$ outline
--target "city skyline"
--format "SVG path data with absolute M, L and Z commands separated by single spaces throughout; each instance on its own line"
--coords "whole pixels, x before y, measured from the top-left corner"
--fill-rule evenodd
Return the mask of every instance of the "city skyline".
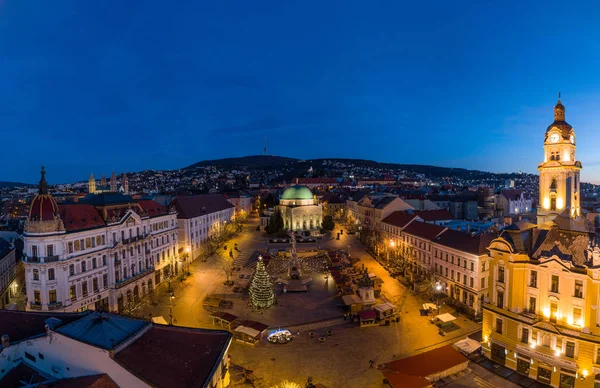
M 593 87 L 599 58 L 595 50 L 597 34 L 592 20 L 597 6 L 566 9 L 561 2 L 541 8 L 520 6 L 517 15 L 508 6 L 470 5 L 464 7 L 391 4 L 387 6 L 360 7 L 359 2 L 320 4 L 318 13 L 304 4 L 239 5 L 186 3 L 165 13 L 163 2 L 148 2 L 136 7 L 115 2 L 95 5 L 75 2 L 48 5 L 40 2 L 35 16 L 23 2 L 5 1 L 0 6 L 0 48 L 4 54 L 0 66 L 0 114 L 6 143 L 20 145 L 28 137 L 17 166 L 2 165 L 0 180 L 36 183 L 40 165 L 46 165 L 53 182 L 81 181 L 94 174 L 152 169 L 178 169 L 202 160 L 261 154 L 266 136 L 269 154 L 299 158 L 359 158 L 385 162 L 469 168 L 493 172 L 535 171 L 543 159 L 542 146 L 545 129 L 552 121 L 552 109 L 561 91 L 567 120 L 578 133 L 578 159 L 583 162 L 582 181 L 600 183 L 600 160 L 594 151 L 600 117 L 596 112 L 600 95 Z M 546 21 L 555 19 L 559 9 L 564 29 L 549 29 Z

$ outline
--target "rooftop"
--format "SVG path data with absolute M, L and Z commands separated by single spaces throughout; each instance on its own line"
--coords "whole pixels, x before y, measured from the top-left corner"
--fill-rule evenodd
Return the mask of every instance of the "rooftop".
M 116 354 L 113 358 L 126 369 L 152 386 L 159 387 L 202 387 L 211 378 L 214 370 L 220 362 L 231 341 L 232 336 L 228 331 L 184 328 L 161 325 L 155 325 L 134 342 Z M 157 354 L 176 354 L 176 357 L 157 357 Z
M 411 213 L 404 211 L 395 211 L 381 221 L 383 223 L 394 226 L 399 228 L 403 228 L 407 225 L 417 217 L 415 213 Z
M 68 324 L 88 314 L 89 313 L 57 313 L 35 312 L 28 312 L 4 310 L 0 310 L 0 335 L 8 335 L 11 343 L 15 343 L 26 339 L 46 334 L 45 326 L 47 320 L 53 318 L 60 320 L 57 327 Z
M 178 219 L 189 219 L 224 210 L 236 207 L 229 202 L 228 202 L 222 194 L 210 194 L 208 195 L 184 196 L 175 198 L 172 203 L 178 213 Z
M 55 330 L 59 333 L 81 342 L 107 350 L 111 350 L 151 324 L 142 320 L 128 318 L 118 315 L 100 312 L 93 312 L 81 318 Z

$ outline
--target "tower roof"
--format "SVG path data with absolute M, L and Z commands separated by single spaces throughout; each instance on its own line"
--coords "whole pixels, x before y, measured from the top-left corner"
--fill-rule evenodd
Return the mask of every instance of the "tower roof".
M 39 192 L 33 200 L 30 206 L 29 217 L 29 221 L 48 221 L 53 220 L 58 212 L 58 206 L 52 196 L 48 194 L 48 184 L 45 178 L 45 170 L 43 165 L 41 171 L 41 178 L 39 184 Z
M 572 126 L 565 121 L 565 108 L 560 99 L 559 99 L 557 103 L 554 107 L 554 122 L 547 127 L 546 134 L 546 138 L 549 132 L 554 128 L 558 129 L 561 134 L 563 139 L 566 140 L 570 138 L 570 135 L 574 133 Z

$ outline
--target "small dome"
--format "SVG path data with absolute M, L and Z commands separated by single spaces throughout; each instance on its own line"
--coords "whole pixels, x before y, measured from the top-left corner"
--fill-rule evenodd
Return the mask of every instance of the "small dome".
M 55 216 L 58 212 L 58 207 L 54 199 L 50 195 L 44 194 L 46 195 L 37 195 L 33 200 L 30 207 L 29 217 L 29 221 L 50 221 L 55 219 Z
M 286 200 L 309 200 L 313 199 L 313 195 L 311 191 L 305 186 L 299 185 L 294 186 L 286 189 L 283 193 L 281 199 Z
M 573 134 L 573 130 L 572 126 L 565 121 L 565 107 L 559 99 L 554 108 L 554 122 L 547 127 L 546 134 L 546 138 L 550 131 L 554 128 L 558 129 L 561 134 L 563 139 L 565 140 L 569 139 L 571 134 Z
M 39 184 L 39 189 L 38 193 L 31 203 L 28 221 L 50 221 L 55 219 L 55 216 L 58 212 L 58 207 L 53 197 L 48 194 L 48 185 L 45 179 L 45 170 L 42 165 L 41 172 L 41 178 Z

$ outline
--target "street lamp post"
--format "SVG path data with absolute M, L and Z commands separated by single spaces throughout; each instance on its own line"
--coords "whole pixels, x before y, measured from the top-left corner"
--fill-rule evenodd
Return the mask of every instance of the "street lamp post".
M 440 309 L 439 298 L 440 292 L 442 288 L 441 284 L 438 282 L 437 282 L 435 287 L 437 299 L 437 304 L 438 316 L 440 313 Z
M 172 302 L 174 298 L 175 297 L 173 292 L 170 292 L 169 298 L 170 304 L 170 311 L 169 318 L 170 316 L 169 325 L 173 325 L 173 321 L 172 306 Z
M 188 277 L 190 272 L 191 271 L 189 271 L 192 253 L 191 255 L 191 248 L 189 245 L 186 247 L 187 259 L 186 257 L 187 269 L 188 267 L 187 271 Z

